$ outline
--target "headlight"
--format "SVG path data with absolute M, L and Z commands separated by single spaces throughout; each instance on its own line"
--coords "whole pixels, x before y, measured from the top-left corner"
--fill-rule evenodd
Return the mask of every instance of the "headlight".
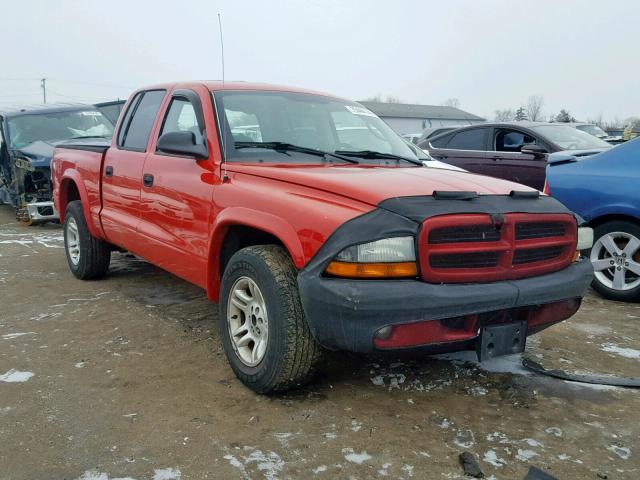
M 333 276 L 352 278 L 402 278 L 415 277 L 417 273 L 416 259 L 413 236 L 405 237 L 396 237 L 355 245 L 347 248 L 339 253 L 326 269 L 326 273 Z
M 591 249 L 593 245 L 594 236 L 593 229 L 589 227 L 578 227 L 578 236 L 577 245 L 576 249 L 579 251 Z

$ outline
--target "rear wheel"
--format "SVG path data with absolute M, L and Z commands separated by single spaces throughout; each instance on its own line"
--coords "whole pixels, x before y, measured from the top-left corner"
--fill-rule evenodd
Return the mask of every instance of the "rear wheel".
M 596 272 L 591 286 L 604 297 L 621 301 L 640 301 L 640 226 L 634 223 L 626 221 L 611 221 L 594 228 L 594 244 L 589 256 Z
M 284 248 L 274 245 L 248 247 L 239 251 L 230 259 L 223 276 L 219 315 L 220 330 L 226 355 L 235 374 L 246 386 L 259 393 L 265 393 L 292 388 L 304 382 L 309 378 L 322 350 L 313 337 L 306 321 L 298 292 L 295 267 Z
M 88 228 L 80 200 L 72 201 L 67 206 L 64 223 L 64 241 L 67 260 L 70 269 L 74 276 L 83 280 L 98 278 L 105 275 L 109 267 L 111 251 L 109 244 L 92 236 Z

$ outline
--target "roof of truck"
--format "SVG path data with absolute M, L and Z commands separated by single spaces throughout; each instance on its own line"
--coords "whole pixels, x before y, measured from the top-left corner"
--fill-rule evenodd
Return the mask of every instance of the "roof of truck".
M 235 81 L 207 80 L 198 80 L 194 81 L 187 81 L 175 82 L 146 86 L 137 90 L 163 89 L 176 88 L 188 88 L 197 85 L 203 85 L 208 89 L 213 91 L 232 90 L 241 90 L 278 91 L 313 94 L 334 98 L 341 98 L 341 97 L 323 92 L 316 91 L 295 87 L 273 84 L 254 82 Z

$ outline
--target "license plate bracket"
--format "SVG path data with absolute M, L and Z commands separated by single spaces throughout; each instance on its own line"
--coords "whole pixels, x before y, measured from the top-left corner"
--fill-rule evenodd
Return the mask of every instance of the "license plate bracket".
M 526 342 L 527 324 L 526 320 L 495 325 L 489 325 L 481 328 L 479 336 L 476 343 L 476 351 L 479 361 L 481 361 L 500 356 L 520 353 L 524 351 Z

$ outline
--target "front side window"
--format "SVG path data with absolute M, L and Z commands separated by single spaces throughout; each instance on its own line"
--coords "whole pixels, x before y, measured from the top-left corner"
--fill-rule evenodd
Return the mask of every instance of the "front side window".
M 603 129 L 596 125 L 577 125 L 576 128 L 587 133 L 597 137 L 600 138 L 604 138 L 608 136 L 608 135 Z
M 337 152 L 373 152 L 398 156 L 415 160 L 422 160 L 427 158 L 421 150 L 413 148 L 377 116 L 359 104 L 314 94 L 270 91 L 220 91 L 214 93 L 217 109 L 225 129 L 224 139 L 228 160 L 267 159 L 275 161 L 294 161 L 308 155 L 303 152 L 267 151 L 251 144 L 284 144 L 331 153 Z
M 198 121 L 195 110 L 191 102 L 186 99 L 177 97 L 172 100 L 165 118 L 160 135 L 170 132 L 191 132 L 195 134 L 196 143 L 202 143 L 203 140 L 202 129 Z
M 119 145 L 125 149 L 140 151 L 145 151 L 147 146 L 149 137 L 153 124 L 165 95 L 165 90 L 144 91 L 142 98 L 136 103 L 133 101 L 127 112 L 125 119 L 122 123 L 121 130 L 119 137 Z
M 523 146 L 536 144 L 536 139 L 530 135 L 527 134 L 520 131 L 507 129 L 500 129 L 495 133 L 494 149 L 495 151 L 506 152 L 520 152 Z
M 23 148 L 37 141 L 50 142 L 58 142 L 75 138 L 99 137 L 110 138 L 113 134 L 113 125 L 102 113 L 94 109 L 82 109 L 80 110 L 69 110 L 58 112 L 27 113 L 9 118 L 7 122 L 8 142 L 9 148 Z
M 465 130 L 454 134 L 446 145 L 446 149 L 467 150 L 473 150 L 484 151 L 486 148 L 486 140 L 487 128 L 476 128 L 478 129 Z

